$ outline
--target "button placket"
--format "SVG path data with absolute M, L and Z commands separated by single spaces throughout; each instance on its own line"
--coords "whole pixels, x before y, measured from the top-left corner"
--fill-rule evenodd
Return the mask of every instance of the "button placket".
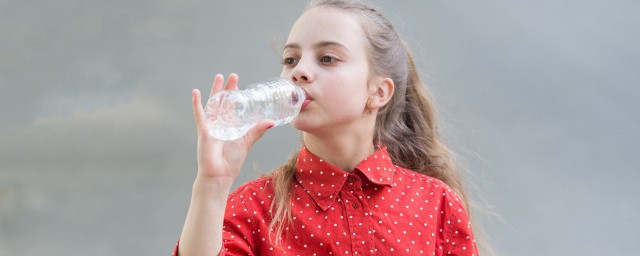
M 347 179 L 349 190 L 352 196 L 353 196 L 352 203 L 350 204 L 353 209 L 357 210 L 361 205 L 358 198 L 363 192 L 360 186 L 361 183 L 359 177 L 355 176 L 355 174 L 350 174 Z
M 343 204 L 346 210 L 348 224 L 350 237 L 351 239 L 352 253 L 358 252 L 358 255 L 369 255 L 371 250 L 373 250 L 374 241 L 372 233 L 370 232 L 371 228 L 369 216 L 364 213 L 369 211 L 363 201 L 364 195 L 361 185 L 361 179 L 353 174 L 351 174 L 347 179 L 347 184 L 342 191 L 343 200 Z

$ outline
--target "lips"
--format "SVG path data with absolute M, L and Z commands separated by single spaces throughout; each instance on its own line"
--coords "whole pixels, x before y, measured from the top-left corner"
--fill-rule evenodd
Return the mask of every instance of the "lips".
M 303 89 L 303 90 L 305 93 L 306 98 L 305 99 L 302 104 L 301 108 L 302 109 L 300 110 L 305 109 L 305 108 L 313 99 L 306 90 Z

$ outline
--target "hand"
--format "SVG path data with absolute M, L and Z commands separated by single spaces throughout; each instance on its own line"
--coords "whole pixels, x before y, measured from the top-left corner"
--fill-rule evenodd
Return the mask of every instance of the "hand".
M 251 147 L 257 140 L 263 136 L 266 131 L 274 125 L 274 121 L 268 120 L 257 124 L 242 137 L 236 140 L 230 141 L 221 141 L 214 138 L 208 133 L 208 125 L 201 101 L 200 91 L 195 88 L 192 92 L 192 102 L 196 127 L 198 136 L 197 149 L 198 169 L 197 180 L 209 182 L 214 182 L 218 185 L 230 187 L 237 176 L 245 160 L 247 153 Z M 237 90 L 238 75 L 231 73 L 223 89 L 224 76 L 217 74 L 214 81 L 209 97 L 222 90 Z

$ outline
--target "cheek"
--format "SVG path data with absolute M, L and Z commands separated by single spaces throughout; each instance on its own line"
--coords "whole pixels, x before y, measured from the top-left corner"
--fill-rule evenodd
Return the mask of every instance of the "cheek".
M 289 75 L 291 74 L 290 70 L 289 70 L 285 67 L 283 67 L 281 72 L 280 77 L 284 78 L 288 78 L 292 77 Z
M 328 101 L 326 107 L 330 108 L 334 113 L 340 113 L 342 112 L 351 114 L 355 113 L 359 113 L 363 108 L 366 103 L 367 98 L 366 95 L 365 90 L 361 88 L 355 88 L 360 86 L 352 83 L 356 81 L 345 81 L 348 83 L 338 83 L 331 87 L 328 93 L 325 98 Z

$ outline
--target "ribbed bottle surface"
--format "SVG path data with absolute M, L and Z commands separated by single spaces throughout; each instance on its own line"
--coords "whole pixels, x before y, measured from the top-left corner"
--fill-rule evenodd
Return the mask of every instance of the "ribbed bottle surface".
M 225 141 L 238 139 L 257 123 L 266 119 L 271 119 L 275 121 L 275 126 L 283 125 L 292 121 L 299 113 L 301 107 L 306 97 L 305 92 L 299 87 L 287 79 L 281 78 L 276 78 L 262 83 L 250 85 L 248 89 L 244 90 L 224 91 L 218 92 L 209 99 L 205 107 L 205 112 L 210 133 L 214 138 Z

